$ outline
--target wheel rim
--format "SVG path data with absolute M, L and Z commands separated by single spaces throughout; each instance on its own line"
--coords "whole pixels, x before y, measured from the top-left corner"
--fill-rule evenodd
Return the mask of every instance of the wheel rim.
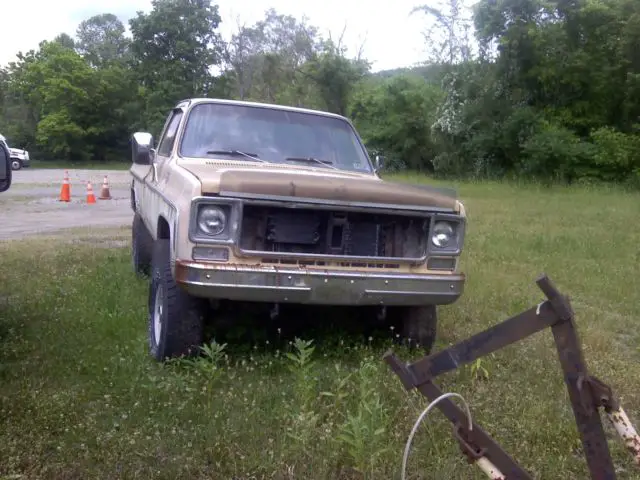
M 154 320 L 154 339 L 157 346 L 160 342 L 162 327 L 163 301 L 163 287 L 160 285 L 158 285 L 155 296 L 154 307 L 153 322 Z
M 16 160 L 13 160 L 11 164 L 12 168 L 15 170 L 19 169 L 20 165 L 20 162 Z

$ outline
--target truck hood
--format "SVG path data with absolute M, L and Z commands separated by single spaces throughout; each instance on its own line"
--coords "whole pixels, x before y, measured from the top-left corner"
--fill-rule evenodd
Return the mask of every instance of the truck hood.
M 457 197 L 454 191 L 423 185 L 415 185 L 385 181 L 374 176 L 329 170 L 285 168 L 270 168 L 262 165 L 258 168 L 252 166 L 245 168 L 220 168 L 214 165 L 181 163 L 182 167 L 197 177 L 201 183 L 202 194 L 218 194 L 223 196 L 264 197 L 283 197 L 305 199 L 317 199 L 350 203 L 366 203 L 411 206 L 451 211 L 457 211 Z

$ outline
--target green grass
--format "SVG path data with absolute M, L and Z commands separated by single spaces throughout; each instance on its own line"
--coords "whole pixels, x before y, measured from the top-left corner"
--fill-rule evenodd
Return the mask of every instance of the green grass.
M 214 348 L 203 360 L 159 365 L 149 359 L 146 348 L 146 284 L 131 274 L 127 250 L 38 240 L 0 244 L 0 476 L 22 474 L 26 478 L 179 478 L 254 479 L 398 478 L 404 446 L 412 425 L 427 402 L 417 394 L 408 394 L 381 360 L 392 332 L 374 340 L 308 331 L 313 348 L 283 340 L 230 342 L 223 350 Z M 497 183 L 458 184 L 469 218 L 463 268 L 469 277 L 465 295 L 458 303 L 440 310 L 438 350 L 539 303 L 543 298 L 534 281 L 544 271 L 572 300 L 587 362 L 593 374 L 612 385 L 635 424 L 640 428 L 640 292 L 637 287 L 640 195 L 610 189 L 521 187 Z M 468 400 L 475 419 L 537 479 L 587 479 L 586 468 L 550 332 L 545 331 L 482 360 L 483 372 L 466 367 L 437 379 L 442 390 L 459 392 Z M 466 464 L 450 436 L 450 425 L 435 409 L 418 431 L 408 463 L 409 478 L 485 479 L 476 467 Z M 640 473 L 604 418 L 619 479 L 640 478 Z M 396 348 L 403 360 L 415 359 L 415 355 Z
M 77 169 L 100 170 L 106 169 L 109 170 L 127 170 L 132 166 L 129 160 L 117 161 L 93 162 L 75 162 L 53 161 L 31 160 L 29 169 Z

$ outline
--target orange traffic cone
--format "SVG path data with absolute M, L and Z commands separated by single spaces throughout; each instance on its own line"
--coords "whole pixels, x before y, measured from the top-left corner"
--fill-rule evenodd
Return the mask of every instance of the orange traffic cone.
M 96 199 L 94 194 L 93 191 L 92 185 L 90 181 L 88 181 L 87 184 L 87 194 L 86 203 L 89 204 L 94 204 L 96 203 Z
M 110 192 L 107 175 L 105 175 L 104 178 L 99 199 L 103 200 L 110 199 L 112 198 L 110 194 Z
M 70 188 L 69 175 L 67 170 L 65 170 L 65 174 L 63 182 L 61 189 L 59 201 L 66 202 L 70 202 Z

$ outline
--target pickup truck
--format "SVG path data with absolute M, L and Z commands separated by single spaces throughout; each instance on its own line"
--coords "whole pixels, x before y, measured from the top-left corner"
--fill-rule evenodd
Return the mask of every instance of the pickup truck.
M 453 192 L 427 185 L 413 185 L 384 180 L 378 175 L 379 163 L 371 160 L 355 128 L 347 118 L 327 112 L 276 105 L 206 98 L 182 100 L 170 111 L 157 145 L 149 132 L 137 132 L 132 135 L 131 206 L 134 213 L 131 251 L 133 267 L 140 276 L 149 278 L 148 340 L 152 356 L 157 360 L 194 353 L 202 341 L 204 322 L 227 311 L 233 314 L 242 303 L 272 307 L 289 304 L 311 308 L 321 306 L 367 309 L 366 319 L 391 322 L 402 336 L 430 352 L 436 333 L 436 306 L 451 304 L 462 295 L 466 276 L 458 270 L 466 223 L 465 208 Z
M 30 166 L 30 156 L 28 151 L 24 149 L 13 148 L 9 147 L 7 142 L 6 137 L 0 134 L 0 144 L 3 144 L 8 150 L 10 154 L 10 164 L 12 170 L 19 170 Z
M 12 173 L 10 157 L 10 152 L 7 146 L 0 142 L 0 193 L 7 191 L 10 187 L 12 182 Z

